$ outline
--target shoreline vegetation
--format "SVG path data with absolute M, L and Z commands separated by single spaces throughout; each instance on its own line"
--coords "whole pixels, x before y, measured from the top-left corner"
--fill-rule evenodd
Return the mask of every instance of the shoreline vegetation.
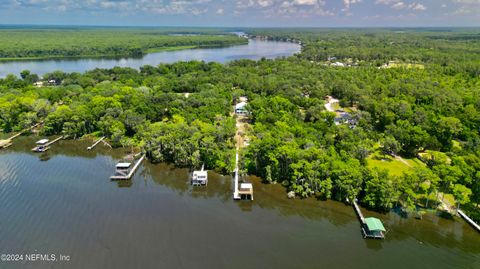
M 13 28 L 0 28 L 0 61 L 42 60 L 47 59 L 107 57 L 143 57 L 146 53 L 187 49 L 221 47 L 246 44 L 248 40 L 233 34 L 227 34 L 219 30 L 209 29 L 180 29 L 124 28 L 114 28 L 110 29 L 100 28 L 55 28 L 51 27 L 39 28 L 11 27 Z
M 419 211 L 442 208 L 452 213 L 460 205 L 476 222 L 480 221 L 478 206 L 480 202 L 480 95 L 479 91 L 480 61 L 480 29 L 438 31 L 429 29 L 368 29 L 364 30 L 332 29 L 245 29 L 246 34 L 285 41 L 302 41 L 302 52 L 289 58 L 256 61 L 239 60 L 224 64 L 195 61 L 144 67 L 137 70 L 131 68 L 95 69 L 82 74 L 57 71 L 43 76 L 44 86 L 34 87 L 33 83 L 40 79 L 26 70 L 19 78 L 11 74 L 0 81 L 0 127 L 5 132 L 20 130 L 42 120 L 41 135 L 64 135 L 74 139 L 93 133 L 108 137 L 113 147 L 141 147 L 153 162 L 169 162 L 181 167 L 199 167 L 202 163 L 209 168 L 228 174 L 234 169 L 235 149 L 235 117 L 231 115 L 233 106 L 244 96 L 248 97 L 249 126 L 242 135 L 249 140 L 249 146 L 242 150 L 240 173 L 260 176 L 265 182 L 278 183 L 297 196 L 343 201 L 358 198 L 362 205 L 381 212 L 401 207 L 405 214 L 421 215 Z M 327 111 L 324 105 L 331 96 L 340 100 L 333 112 Z
M 14 58 L 0 58 L 0 63 L 3 62 L 27 61 L 30 60 L 57 60 L 80 59 L 108 59 L 131 58 L 142 57 L 147 54 L 152 53 L 165 52 L 174 51 L 195 49 L 210 48 L 219 48 L 238 45 L 242 44 L 233 44 L 231 45 L 218 45 L 220 46 L 212 45 L 208 45 L 204 46 L 200 45 L 195 45 L 175 46 L 167 47 L 151 48 L 145 51 L 142 55 L 138 56 L 130 56 L 126 55 L 126 56 L 117 55 L 111 54 L 113 55 L 91 55 L 69 56 L 50 56 L 36 57 Z

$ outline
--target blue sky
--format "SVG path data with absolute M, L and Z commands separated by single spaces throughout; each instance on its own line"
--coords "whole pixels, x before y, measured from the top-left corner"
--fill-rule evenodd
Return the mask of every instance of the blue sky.
M 290 27 L 306 26 L 323 27 L 340 27 L 433 26 L 480 26 L 480 0 L 189 0 L 49 0 L 0 0 L 0 24 L 57 24 L 80 25 L 141 25 L 164 26 L 227 26 Z

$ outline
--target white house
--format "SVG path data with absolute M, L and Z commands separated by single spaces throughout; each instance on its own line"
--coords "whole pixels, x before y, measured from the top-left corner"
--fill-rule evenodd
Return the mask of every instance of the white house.
M 236 103 L 235 109 L 235 113 L 240 115 L 244 115 L 248 113 L 248 110 L 247 112 L 246 107 L 247 103 L 245 102 L 241 102 L 237 104 Z

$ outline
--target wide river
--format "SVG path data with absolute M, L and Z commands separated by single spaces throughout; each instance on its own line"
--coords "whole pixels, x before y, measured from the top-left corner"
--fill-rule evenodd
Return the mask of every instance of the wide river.
M 29 70 L 33 73 L 40 75 L 58 70 L 69 73 L 74 72 L 81 72 L 98 68 L 112 68 L 116 66 L 136 68 L 146 65 L 156 66 L 160 63 L 171 63 L 179 61 L 202 60 L 208 62 L 213 61 L 223 63 L 234 60 L 241 59 L 247 59 L 258 60 L 264 58 L 271 59 L 286 56 L 290 56 L 301 51 L 301 47 L 298 43 L 270 41 L 259 39 L 250 39 L 248 44 L 220 48 L 192 49 L 173 51 L 169 51 L 154 53 L 150 53 L 141 58 L 92 58 L 41 60 L 32 60 L 18 61 L 0 62 L 0 77 L 4 77 L 8 74 L 13 74 L 17 75 L 24 70 Z
M 454 219 L 428 214 L 421 220 L 400 217 L 397 213 L 379 214 L 363 209 L 365 215 L 381 218 L 389 231 L 385 240 L 366 240 L 362 238 L 358 221 L 352 207 L 337 202 L 308 199 L 287 200 L 284 188 L 278 185 L 265 185 L 255 178 L 248 178 L 254 185 L 255 201 L 232 201 L 232 177 L 209 172 L 209 184 L 207 188 L 189 186 L 189 170 L 176 168 L 163 164 L 152 164 L 145 160 L 131 181 L 113 182 L 109 179 L 115 165 L 125 153 L 121 149 L 111 150 L 100 144 L 93 152 L 85 150 L 93 141 L 59 141 L 45 154 L 33 154 L 30 149 L 38 137 L 19 137 L 11 148 L 0 151 L 0 253 L 39 253 L 71 256 L 69 262 L 0 262 L 0 268 L 247 268 L 373 268 L 404 269 L 480 268 L 480 234 L 461 219 Z

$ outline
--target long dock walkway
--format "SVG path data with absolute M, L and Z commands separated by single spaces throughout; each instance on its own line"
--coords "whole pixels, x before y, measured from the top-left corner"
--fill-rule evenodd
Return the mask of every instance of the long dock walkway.
M 146 156 L 145 153 L 135 164 L 134 166 L 127 175 L 123 176 L 124 175 L 117 176 L 119 175 L 110 176 L 111 180 L 127 180 L 131 178 L 139 166 Z
M 464 213 L 463 211 L 459 209 L 458 211 L 457 211 L 459 215 L 463 218 L 478 231 L 480 232 L 480 225 L 478 224 Z
M 21 131 L 5 140 L 0 140 L 0 149 L 3 148 L 7 148 L 13 144 L 12 140 L 18 137 L 24 133 L 28 130 L 31 130 L 39 125 L 41 123 L 38 123 L 26 129 Z
M 360 220 L 362 225 L 365 225 L 366 224 L 365 219 L 355 199 L 353 201 L 353 205 L 356 212 Z
M 238 170 L 238 166 L 239 156 L 238 149 L 237 147 L 236 158 L 236 163 L 234 173 L 235 173 L 234 180 L 234 186 L 233 199 L 237 200 L 241 199 L 239 192 L 239 181 Z
M 47 147 L 55 143 L 64 138 L 65 137 L 61 136 L 57 138 L 56 139 L 51 141 L 46 144 L 45 143 L 45 147 Z
M 93 149 L 101 142 L 107 137 L 104 136 L 98 140 L 91 146 L 87 148 L 87 150 L 91 150 Z

